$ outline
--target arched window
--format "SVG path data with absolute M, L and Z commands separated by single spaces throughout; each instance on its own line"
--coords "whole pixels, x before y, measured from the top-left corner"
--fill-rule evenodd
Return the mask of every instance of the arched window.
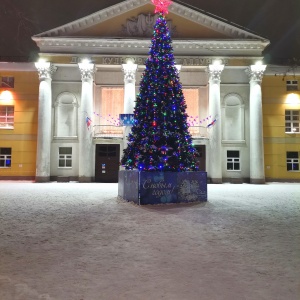
M 67 92 L 59 94 L 55 103 L 55 120 L 54 137 L 73 137 L 77 136 L 77 100 L 74 94 Z
M 245 140 L 244 127 L 244 104 L 240 94 L 230 93 L 224 97 L 222 111 L 222 118 L 223 122 L 222 127 L 223 141 L 230 141 L 235 142 L 239 141 L 240 142 Z

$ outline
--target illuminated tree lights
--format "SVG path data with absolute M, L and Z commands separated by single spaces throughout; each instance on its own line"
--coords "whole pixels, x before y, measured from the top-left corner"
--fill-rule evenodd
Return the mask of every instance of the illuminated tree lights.
M 143 171 L 172 171 L 176 172 L 185 171 L 194 171 L 198 170 L 195 157 L 196 153 L 191 136 L 188 131 L 188 127 L 186 109 L 186 103 L 183 95 L 178 73 L 174 59 L 171 37 L 163 13 L 159 13 L 154 29 L 151 46 L 140 84 L 140 89 L 136 101 L 134 112 L 134 122 L 131 132 L 128 136 L 128 143 L 120 163 L 127 169 L 137 169 Z

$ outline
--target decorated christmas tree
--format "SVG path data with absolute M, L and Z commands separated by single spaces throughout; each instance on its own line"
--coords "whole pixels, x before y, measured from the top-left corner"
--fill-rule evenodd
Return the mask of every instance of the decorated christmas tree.
M 186 107 L 186 103 L 183 94 L 178 72 L 175 63 L 171 37 L 165 16 L 168 6 L 171 2 L 167 0 L 151 0 L 156 6 L 155 13 L 159 13 L 154 29 L 151 46 L 140 84 L 140 89 L 136 101 L 134 112 L 134 123 L 128 138 L 128 143 L 120 163 L 127 169 L 137 169 L 141 171 L 171 171 L 176 172 L 197 170 L 195 155 L 196 151 L 193 145 L 191 136 L 188 130 Z

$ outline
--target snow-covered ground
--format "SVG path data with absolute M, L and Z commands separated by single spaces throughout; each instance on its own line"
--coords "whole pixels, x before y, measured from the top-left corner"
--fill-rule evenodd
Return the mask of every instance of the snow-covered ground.
M 149 300 L 163 299 L 174 300 L 300 300 L 300 184 L 274 183 L 264 185 L 234 184 L 208 185 L 208 203 L 152 206 L 138 206 L 117 200 L 117 184 L 85 183 L 41 183 L 0 181 L 0 300 L 103 300 Z

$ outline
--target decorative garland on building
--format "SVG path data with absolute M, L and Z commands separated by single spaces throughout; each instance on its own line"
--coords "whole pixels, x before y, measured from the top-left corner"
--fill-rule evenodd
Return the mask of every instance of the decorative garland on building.
M 189 116 L 187 122 L 190 127 L 196 127 L 211 128 L 216 123 L 217 119 L 217 117 L 212 120 L 212 116 L 207 116 L 206 118 L 200 119 L 199 116 Z M 93 112 L 96 116 L 101 118 L 110 123 L 112 127 L 113 126 L 120 127 L 120 119 L 117 115 L 115 116 L 110 115 L 110 114 L 107 116 L 100 115 L 99 113 Z M 92 121 L 91 120 L 89 117 L 86 117 L 87 126 L 89 127 Z M 208 122 L 208 123 L 206 126 L 205 123 Z M 89 121 L 89 125 L 88 123 Z

